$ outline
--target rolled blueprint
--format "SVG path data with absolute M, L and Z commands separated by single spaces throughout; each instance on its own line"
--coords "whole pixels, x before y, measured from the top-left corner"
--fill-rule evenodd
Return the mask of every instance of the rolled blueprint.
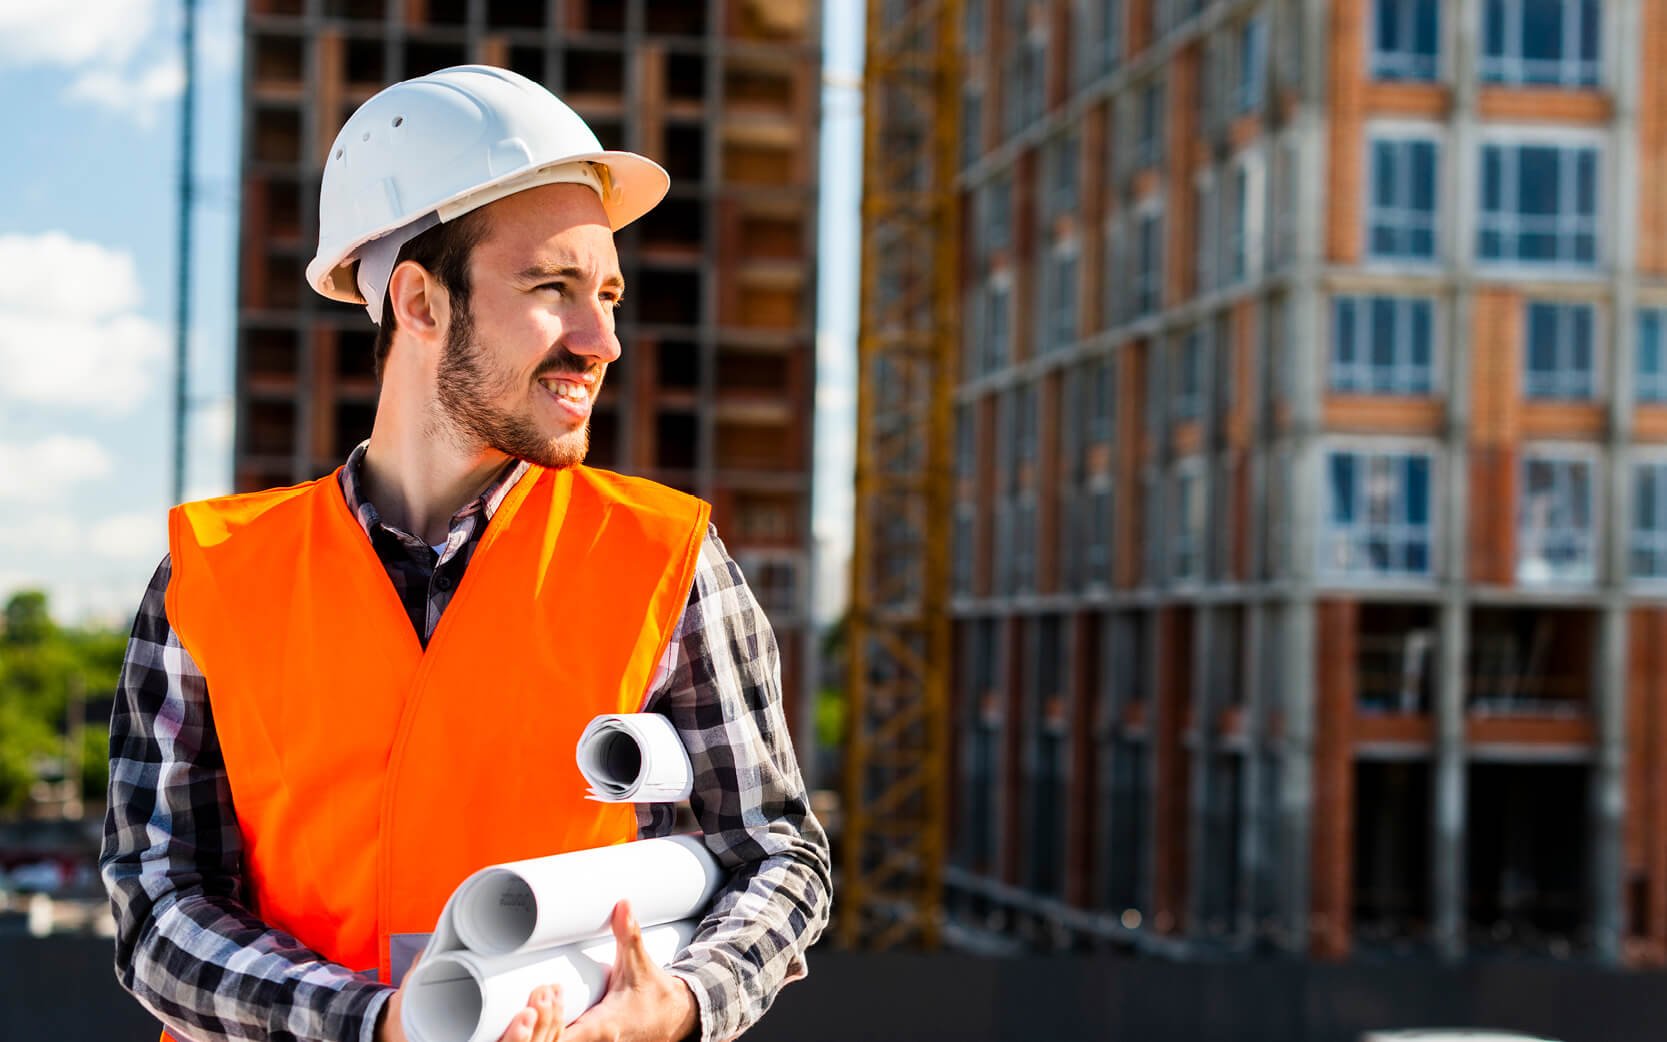
M 596 716 L 584 730 L 577 747 L 578 767 L 590 786 L 589 797 L 604 802 L 656 803 L 677 802 L 689 797 L 693 784 L 693 773 L 688 754 L 677 731 L 666 717 L 653 713 Z
M 682 835 L 638 841 L 494 866 L 475 873 L 460 885 L 443 913 L 430 951 L 442 952 L 460 945 L 480 955 L 494 956 L 552 947 L 608 934 L 612 909 L 619 900 L 628 900 L 639 923 L 646 927 L 702 916 L 725 876 L 699 836 Z
M 411 1042 L 496 1042 L 536 988 L 548 984 L 559 985 L 563 1024 L 570 1023 L 602 998 L 615 955 L 615 941 L 612 936 L 507 955 L 487 956 L 469 951 L 449 951 L 420 962 L 408 980 L 401 1019 Z M 695 918 L 643 928 L 644 945 L 655 964 L 664 967 L 689 943 L 698 925 Z

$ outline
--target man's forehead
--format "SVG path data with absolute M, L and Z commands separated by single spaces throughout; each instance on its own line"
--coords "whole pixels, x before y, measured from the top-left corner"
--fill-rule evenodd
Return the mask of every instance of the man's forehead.
M 600 267 L 590 258 L 573 251 L 559 249 L 545 253 L 541 253 L 530 263 L 515 272 L 515 278 L 524 281 L 537 281 L 547 279 L 573 279 L 583 281 L 597 280 L 603 283 L 623 284 L 623 277 L 613 262 Z
M 620 279 L 618 258 L 613 235 L 605 220 L 593 221 L 579 217 L 569 208 L 521 207 L 495 211 L 487 215 L 488 228 L 476 252 L 496 267 L 531 276 L 537 274 L 597 274 L 604 279 Z M 580 186 L 554 186 L 588 191 Z M 517 197 L 491 204 L 496 207 Z

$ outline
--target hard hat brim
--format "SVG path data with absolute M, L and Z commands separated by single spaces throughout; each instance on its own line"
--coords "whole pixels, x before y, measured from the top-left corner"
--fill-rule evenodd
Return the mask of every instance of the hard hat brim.
M 616 232 L 643 216 L 663 199 L 669 189 L 669 172 L 652 160 L 632 152 L 603 150 L 596 152 L 563 157 L 560 163 L 591 162 L 607 168 L 611 189 L 602 200 L 611 229 Z M 366 304 L 353 277 L 357 251 L 367 243 L 405 226 L 423 215 L 415 215 L 376 229 L 325 255 L 321 252 L 307 267 L 306 274 L 310 285 L 323 296 L 346 303 Z M 476 207 L 458 209 L 454 204 L 467 202 L 470 196 L 487 194 L 490 189 L 528 172 L 520 168 L 435 203 L 424 214 L 450 207 L 452 220 Z

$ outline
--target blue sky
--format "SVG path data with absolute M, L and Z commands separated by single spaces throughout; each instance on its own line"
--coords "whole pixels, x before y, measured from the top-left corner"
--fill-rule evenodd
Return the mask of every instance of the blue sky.
M 178 0 L 79 0 L 69 5 L 0 0 L 0 135 L 8 156 L 0 168 L 0 485 L 0 597 L 21 587 L 45 587 L 59 616 L 125 624 L 166 545 L 164 520 L 170 493 L 180 62 Z M 829 0 L 819 301 L 817 535 L 823 554 L 817 605 L 825 616 L 841 602 L 849 546 L 860 131 L 861 4 Z M 241 27 L 241 0 L 199 0 L 195 232 L 188 496 L 199 497 L 229 491 Z

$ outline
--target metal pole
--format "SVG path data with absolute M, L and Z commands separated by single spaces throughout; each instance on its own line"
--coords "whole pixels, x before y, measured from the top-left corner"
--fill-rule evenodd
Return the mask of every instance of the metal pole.
M 180 136 L 178 216 L 176 315 L 176 365 L 173 415 L 174 429 L 171 502 L 183 501 L 186 467 L 186 432 L 188 405 L 188 353 L 191 259 L 190 255 L 193 199 L 193 144 L 196 0 L 182 0 L 183 15 L 182 44 L 184 75 L 180 117 Z

